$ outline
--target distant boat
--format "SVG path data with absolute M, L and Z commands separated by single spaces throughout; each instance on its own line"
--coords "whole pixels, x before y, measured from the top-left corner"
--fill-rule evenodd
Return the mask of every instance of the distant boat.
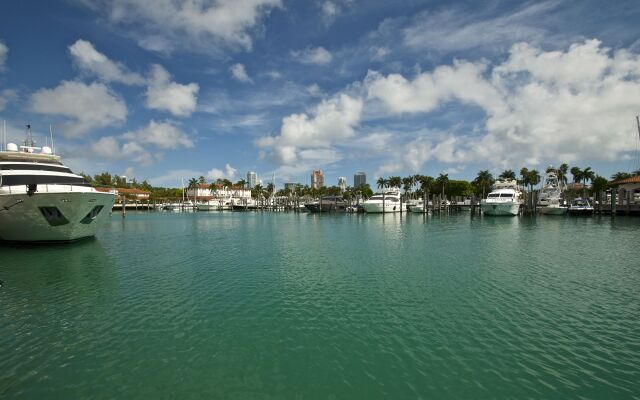
M 398 189 L 391 189 L 374 194 L 371 198 L 362 203 L 362 205 L 366 213 L 392 213 L 401 211 L 400 192 Z
M 342 196 L 323 196 L 320 201 L 309 202 L 304 205 L 306 209 L 310 212 L 314 213 L 319 212 L 344 212 L 347 206 L 347 202 L 343 198 Z
M 0 239 L 5 241 L 26 242 L 68 242 L 95 235 L 97 231 L 108 219 L 117 195 L 112 192 L 99 192 L 88 183 L 82 176 L 74 174 L 69 168 L 62 164 L 59 156 L 53 154 L 53 149 L 47 146 L 35 147 L 31 134 L 31 127 L 27 124 L 27 137 L 23 146 L 18 147 L 15 143 L 8 143 L 0 155 Z
M 486 199 L 482 200 L 481 205 L 481 210 L 486 215 L 503 216 L 515 216 L 519 214 L 523 201 L 522 191 L 515 180 L 503 181 L 499 180 L 493 185 L 493 189 L 488 195 Z
M 556 172 L 549 171 L 546 176 L 543 184 L 543 188 L 539 191 L 538 206 L 541 214 L 554 215 L 564 215 L 567 211 L 568 207 L 562 204 L 562 192 Z
M 588 199 L 584 198 L 575 198 L 571 203 L 568 209 L 568 213 L 572 215 L 592 215 L 594 211 L 593 207 L 590 203 Z

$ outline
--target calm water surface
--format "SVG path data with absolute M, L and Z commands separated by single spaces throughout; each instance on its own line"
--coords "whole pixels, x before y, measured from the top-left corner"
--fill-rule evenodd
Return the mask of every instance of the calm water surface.
M 326 215 L 251 213 L 130 213 L 124 220 L 117 213 L 94 240 L 63 246 L 29 247 L 1 246 L 0 268 L 0 398 L 312 398 L 588 398 L 611 399 L 640 398 L 640 218 L 507 218 L 471 217 L 467 214 L 426 217 L 419 215 Z

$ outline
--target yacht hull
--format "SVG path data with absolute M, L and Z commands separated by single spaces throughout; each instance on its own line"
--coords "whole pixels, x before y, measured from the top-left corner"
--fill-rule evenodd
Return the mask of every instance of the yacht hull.
M 516 203 L 481 203 L 481 209 L 484 215 L 499 216 L 517 216 L 519 212 L 520 208 L 520 204 Z
M 400 208 L 401 208 L 399 203 L 388 203 L 384 205 L 384 209 L 382 203 L 370 203 L 365 202 L 362 205 L 366 213 L 391 213 L 400 212 Z
M 568 207 L 560 207 L 548 206 L 544 206 L 540 208 L 540 213 L 546 215 L 565 215 L 567 212 Z
M 19 242 L 68 242 L 94 236 L 99 228 L 107 221 L 116 198 L 115 194 L 96 192 L 62 192 L 58 193 L 36 193 L 30 196 L 26 194 L 14 194 L 0 195 L 0 239 L 4 241 Z

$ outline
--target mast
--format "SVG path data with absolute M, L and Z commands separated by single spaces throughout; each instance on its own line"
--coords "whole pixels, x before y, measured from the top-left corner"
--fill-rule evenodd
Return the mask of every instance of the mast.
M 29 124 L 26 125 L 27 129 L 27 134 L 25 142 L 25 146 L 32 147 L 34 147 L 34 143 L 33 141 L 31 129 L 31 125 Z

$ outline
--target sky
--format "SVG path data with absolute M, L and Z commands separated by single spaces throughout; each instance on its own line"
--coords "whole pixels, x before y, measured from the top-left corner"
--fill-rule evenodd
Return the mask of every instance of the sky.
M 255 170 L 263 181 L 310 183 L 310 170 L 323 168 L 327 185 L 336 185 L 341 175 L 352 185 L 354 172 L 365 171 L 370 184 L 378 177 L 449 174 L 450 179 L 473 179 L 479 170 L 489 169 L 496 176 L 505 169 L 536 168 L 542 171 L 549 165 L 589 166 L 602 176 L 637 168 L 638 130 L 635 117 L 640 111 L 640 2 L 634 1 L 505 1 L 249 0 L 57 0 L 47 1 L 23 0 L 0 4 L 0 120 L 6 121 L 7 142 L 22 142 L 26 124 L 31 124 L 37 145 L 47 144 L 51 127 L 56 151 L 74 171 L 95 174 L 105 171 L 161 186 L 178 187 L 191 177 L 246 179 L 246 172 Z

